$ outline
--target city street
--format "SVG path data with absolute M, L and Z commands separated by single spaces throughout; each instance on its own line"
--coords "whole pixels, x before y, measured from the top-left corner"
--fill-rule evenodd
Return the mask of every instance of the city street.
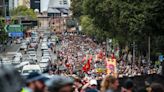
M 164 92 L 164 0 L 0 0 L 0 92 Z
M 19 52 L 20 46 L 20 44 L 12 44 L 9 46 L 7 46 L 5 51 L 0 53 L 0 57 L 4 57 L 7 53 L 12 52 Z

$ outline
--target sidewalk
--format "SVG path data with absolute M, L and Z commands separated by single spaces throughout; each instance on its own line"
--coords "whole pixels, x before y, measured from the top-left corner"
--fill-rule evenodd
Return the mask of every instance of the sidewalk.
M 17 52 L 19 50 L 20 46 L 20 44 L 13 44 L 11 45 L 6 47 L 5 50 L 6 51 L 0 52 L 0 57 L 6 56 L 4 55 L 8 52 Z

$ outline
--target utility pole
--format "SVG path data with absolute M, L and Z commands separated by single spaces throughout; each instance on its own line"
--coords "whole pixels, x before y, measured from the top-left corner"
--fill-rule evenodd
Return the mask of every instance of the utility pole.
M 150 41 L 151 39 L 149 35 L 148 40 L 148 61 L 150 64 L 150 52 L 151 54 L 150 50 L 151 46 L 150 48 Z
M 5 0 L 3 0 L 3 4 L 2 8 L 3 6 L 4 17 L 6 17 L 6 4 Z
M 133 40 L 133 62 L 132 65 L 135 61 L 135 42 Z

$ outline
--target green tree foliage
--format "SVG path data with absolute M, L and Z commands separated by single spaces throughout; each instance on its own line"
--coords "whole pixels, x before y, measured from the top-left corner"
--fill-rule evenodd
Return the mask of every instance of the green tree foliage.
M 90 16 L 91 20 L 92 19 L 95 26 L 103 30 L 111 33 L 113 38 L 117 38 L 120 42 L 123 45 L 132 43 L 132 41 L 136 41 L 138 43 L 138 47 L 140 47 L 144 50 L 148 49 L 147 48 L 147 40 L 148 36 L 151 36 L 153 38 L 158 38 L 159 35 L 163 35 L 164 27 L 163 28 L 164 22 L 164 0 L 84 0 L 83 4 L 83 8 L 84 14 Z M 156 42 L 154 41 L 156 40 L 152 40 L 152 43 Z M 157 43 L 160 44 L 162 43 Z
M 30 19 L 36 19 L 37 18 L 36 14 L 33 10 L 28 8 L 24 6 L 18 6 L 18 7 L 12 10 L 11 11 L 11 15 L 14 17 L 22 16 L 26 17 Z
M 93 19 L 89 18 L 89 16 L 82 16 L 81 18 L 81 22 L 82 30 L 85 34 L 92 37 L 96 39 L 100 42 L 104 41 L 104 39 L 106 39 L 109 35 L 109 33 L 104 31 L 103 31 L 95 26 L 92 22 L 92 20 Z
M 5 31 L 3 27 L 5 26 L 5 19 L 4 18 L 0 18 L 0 26 L 2 27 L 0 33 L 0 43 L 3 43 L 6 39 L 7 41 L 8 35 L 6 31 Z
M 83 30 L 87 34 L 91 36 L 95 36 L 98 38 L 104 38 L 103 41 L 107 37 L 113 38 L 118 40 L 119 44 L 124 47 L 125 45 L 131 46 L 132 41 L 135 41 L 137 45 L 137 51 L 142 53 L 143 52 L 147 52 L 148 37 L 150 36 L 152 38 L 151 41 L 151 51 L 154 55 L 156 51 L 157 52 L 164 51 L 164 48 L 161 46 L 164 46 L 164 42 L 163 44 L 164 39 L 163 34 L 164 36 L 164 0 L 72 0 L 72 10 L 74 17 L 78 17 L 82 16 L 81 19 L 81 23 Z
M 83 1 L 84 0 L 71 0 L 71 10 L 73 14 L 74 17 L 79 18 L 83 13 L 82 5 Z

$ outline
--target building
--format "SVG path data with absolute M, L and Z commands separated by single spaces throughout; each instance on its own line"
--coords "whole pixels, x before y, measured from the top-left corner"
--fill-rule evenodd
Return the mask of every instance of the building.
M 9 10 L 11 10 L 15 8 L 15 0 L 9 0 Z
M 5 16 L 9 16 L 9 0 L 0 0 L 4 2 L 2 2 L 3 4 L 2 6 L 3 16 L 7 17 Z
M 54 16 L 52 17 L 57 16 L 65 16 L 69 15 L 69 10 L 70 6 L 68 0 L 49 0 L 48 11 L 47 9 L 48 15 L 49 16 L 51 17 Z
M 18 4 L 18 6 L 25 6 L 29 8 L 30 8 L 30 0 L 17 0 Z
M 38 9 L 40 13 L 41 10 L 41 6 L 40 8 L 41 3 L 40 5 L 40 0 L 30 0 L 30 8 L 34 10 L 37 9 Z M 45 1 L 47 0 L 43 0 Z
M 40 5 L 41 9 L 41 13 L 47 11 L 48 9 L 49 0 L 46 0 L 46 3 L 45 0 L 40 0 L 41 7 Z
M 0 0 L 0 16 L 3 16 L 3 2 L 4 1 Z

